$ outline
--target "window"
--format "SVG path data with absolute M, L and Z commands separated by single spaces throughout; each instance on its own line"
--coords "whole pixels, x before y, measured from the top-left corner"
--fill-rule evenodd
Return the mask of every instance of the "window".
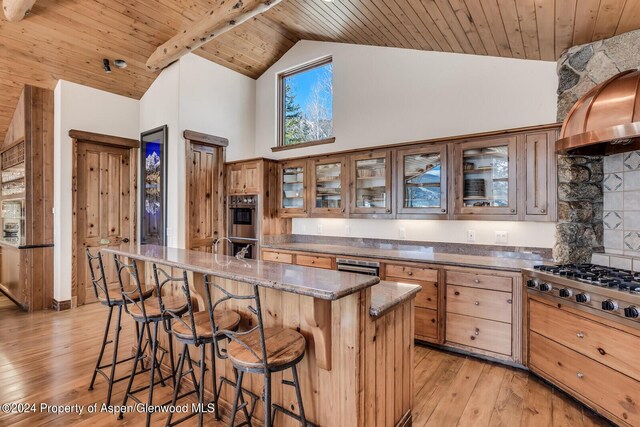
M 332 98 L 333 94 L 332 83 L 332 65 L 331 58 L 326 58 L 279 75 L 279 147 L 285 147 L 308 143 L 318 143 L 333 142 L 332 107 Z

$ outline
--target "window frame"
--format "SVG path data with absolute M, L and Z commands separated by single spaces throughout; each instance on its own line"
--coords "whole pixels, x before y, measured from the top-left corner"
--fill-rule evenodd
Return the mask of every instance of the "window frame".
M 272 151 L 278 151 L 324 144 L 332 143 L 336 140 L 334 136 L 318 140 L 307 141 L 290 145 L 284 145 L 285 125 L 284 105 L 285 89 L 284 80 L 289 77 L 296 75 L 327 64 L 333 63 L 333 56 L 328 56 L 304 64 L 280 73 L 277 76 L 278 81 L 277 96 L 277 146 L 272 148 Z M 333 103 L 333 96 L 331 102 Z

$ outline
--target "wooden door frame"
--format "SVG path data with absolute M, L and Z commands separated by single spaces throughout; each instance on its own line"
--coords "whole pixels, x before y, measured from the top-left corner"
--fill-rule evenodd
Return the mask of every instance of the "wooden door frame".
M 77 166 L 78 144 L 83 142 L 113 147 L 124 148 L 128 148 L 130 155 L 130 170 L 132 189 L 130 193 L 130 235 L 133 242 L 137 242 L 137 201 L 138 193 L 137 189 L 138 183 L 138 152 L 140 145 L 140 141 L 132 139 L 83 131 L 73 130 L 68 131 L 72 141 L 73 158 L 72 159 L 72 211 L 73 215 L 72 228 L 72 307 L 78 306 L 78 279 L 77 274 L 78 260 L 77 223 L 78 219 L 77 210 Z
M 229 142 L 226 138 L 190 130 L 186 130 L 182 133 L 185 140 L 185 171 L 189 171 L 190 167 L 191 157 L 190 153 L 192 144 L 209 146 L 217 150 L 217 154 L 216 159 L 218 171 L 217 193 L 218 225 L 219 230 L 224 234 L 226 230 L 226 200 L 225 187 L 226 177 L 225 172 L 226 150 Z M 191 246 L 190 225 L 190 192 L 188 188 L 188 176 L 185 172 L 185 248 L 189 250 Z

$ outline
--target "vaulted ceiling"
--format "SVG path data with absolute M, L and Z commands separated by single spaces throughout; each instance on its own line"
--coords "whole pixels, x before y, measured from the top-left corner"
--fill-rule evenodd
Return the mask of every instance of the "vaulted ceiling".
M 265 13 L 220 36 L 197 50 L 196 54 L 253 78 L 257 78 L 299 40 L 304 39 L 519 58 L 554 61 L 568 47 L 640 28 L 640 1 L 634 0 L 333 0 L 285 0 Z M 145 62 L 157 47 L 225 0 L 38 0 L 29 16 L 16 24 L 0 20 L 0 140 L 2 140 L 24 83 L 53 89 L 59 78 L 134 98 L 140 98 L 158 75 L 145 70 Z M 102 58 L 127 60 L 129 67 L 107 75 L 102 68 Z M 259 3 L 259 0 L 244 0 L 244 4 Z

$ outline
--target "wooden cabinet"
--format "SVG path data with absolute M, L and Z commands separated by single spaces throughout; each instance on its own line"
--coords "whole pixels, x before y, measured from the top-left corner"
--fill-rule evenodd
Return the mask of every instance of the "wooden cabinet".
M 518 363 L 522 362 L 521 325 L 521 304 L 514 304 L 522 295 L 520 287 L 521 280 L 518 275 L 503 272 L 479 269 L 452 269 L 446 269 L 446 345 L 466 350 L 470 352 Z
M 502 137 L 480 140 L 465 141 L 454 145 L 455 203 L 455 213 L 457 217 L 462 217 L 472 218 L 479 215 L 489 217 L 499 215 L 518 217 L 517 192 L 518 187 L 517 148 L 517 136 L 511 136 Z
M 640 333 L 637 329 L 574 309 L 569 306 L 549 301 L 540 296 L 529 295 L 527 299 L 529 332 L 528 337 L 528 365 L 531 370 L 580 400 L 595 410 L 621 426 L 640 426 L 640 413 L 638 399 L 640 387 L 640 368 L 637 363 L 637 350 L 640 346 Z
M 437 343 L 442 343 L 441 324 L 439 318 L 442 314 L 443 296 L 440 291 L 439 280 L 439 269 L 423 267 L 413 264 L 400 264 L 390 263 L 385 265 L 385 280 L 395 282 L 417 284 L 421 286 L 422 290 L 416 295 L 415 304 L 416 308 L 415 318 L 416 322 L 415 329 L 415 338 L 422 341 Z
M 229 164 L 227 168 L 227 174 L 229 193 L 230 195 L 247 194 L 259 194 L 261 190 L 262 161 L 260 160 Z
M 293 264 L 293 255 L 289 253 L 286 253 L 274 251 L 270 251 L 262 250 L 262 260 L 264 261 L 281 262 L 279 263 Z
M 308 188 L 307 160 L 298 160 L 281 163 L 279 166 L 279 183 L 280 183 L 278 196 L 279 206 L 279 212 L 282 217 L 300 217 L 307 216 L 308 210 L 308 201 L 307 192 Z
M 557 130 L 537 133 L 522 135 L 522 150 L 524 154 L 523 176 L 524 182 L 520 187 L 524 191 L 523 208 L 525 220 L 532 221 L 557 221 L 557 175 L 556 171 L 557 165 L 557 156 L 555 152 L 555 142 L 557 138 Z
M 300 265 L 309 267 L 329 269 L 333 269 L 334 264 L 333 262 L 333 258 L 325 256 L 306 255 L 302 255 L 298 254 L 296 257 L 296 265 Z
M 418 213 L 421 218 L 432 217 L 446 219 L 448 210 L 447 205 L 447 145 L 431 145 L 401 150 L 396 153 L 396 210 L 399 217 L 410 217 Z
M 325 157 L 310 159 L 309 163 L 311 181 L 310 192 L 311 215 L 319 217 L 328 216 L 334 217 L 339 216 L 345 216 L 348 204 L 348 179 L 347 160 L 346 156 L 341 156 L 337 157 Z
M 388 218 L 392 216 L 393 210 L 391 193 L 392 183 L 392 150 L 381 150 L 351 155 L 349 175 L 350 179 L 350 215 L 355 217 L 362 216 Z

